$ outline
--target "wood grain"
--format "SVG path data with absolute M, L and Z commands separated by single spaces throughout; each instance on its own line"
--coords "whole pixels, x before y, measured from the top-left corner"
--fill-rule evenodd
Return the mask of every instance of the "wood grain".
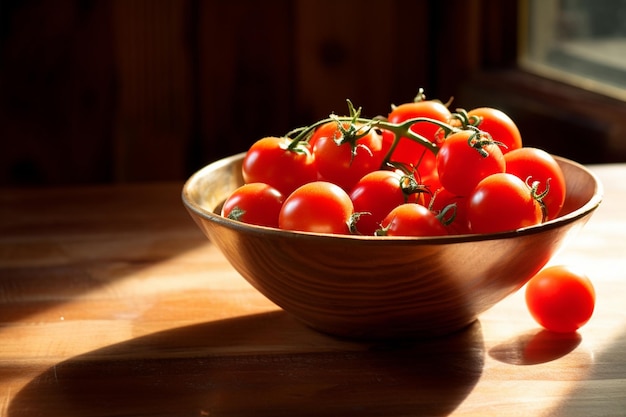
M 450 236 L 419 239 L 365 236 L 345 236 L 297 233 L 247 225 L 219 216 L 219 205 L 242 183 L 241 166 L 244 154 L 240 154 L 210 164 L 192 176 L 183 189 L 183 200 L 191 215 L 210 240 L 218 246 L 235 269 L 262 293 L 275 303 L 316 329 L 343 337 L 365 338 L 430 337 L 457 331 L 473 322 L 478 315 L 518 289 L 545 265 L 566 239 L 581 229 L 601 201 L 601 188 L 592 174 L 571 161 L 559 159 L 566 183 L 567 193 L 561 215 L 555 220 L 536 227 L 488 237 L 484 235 Z
M 593 319 L 575 335 L 560 336 L 541 331 L 525 310 L 522 292 L 517 292 L 479 316 L 479 320 L 460 334 L 421 342 L 359 343 L 323 335 L 305 326 L 268 301 L 235 272 L 215 246 L 204 237 L 186 213 L 180 200 L 181 184 L 0 190 L 0 415 L 5 416 L 270 416 L 321 415 L 398 416 L 421 415 L 483 416 L 621 416 L 626 408 L 626 315 L 623 304 L 626 246 L 619 244 L 626 232 L 626 165 L 592 166 L 605 186 L 605 199 L 595 215 L 551 262 L 568 263 L 587 272 L 596 287 L 598 300 Z

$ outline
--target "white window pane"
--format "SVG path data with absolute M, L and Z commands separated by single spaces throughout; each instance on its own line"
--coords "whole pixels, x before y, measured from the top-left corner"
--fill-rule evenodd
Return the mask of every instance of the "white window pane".
M 522 15 L 522 26 L 521 64 L 528 69 L 570 83 L 619 98 L 626 99 L 626 0 L 527 0 Z

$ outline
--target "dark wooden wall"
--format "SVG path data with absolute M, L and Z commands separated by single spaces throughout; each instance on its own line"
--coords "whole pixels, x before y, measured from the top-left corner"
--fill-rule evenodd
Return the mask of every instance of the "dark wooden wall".
M 370 116 L 388 112 L 390 104 L 412 99 L 420 86 L 425 88 L 428 97 L 446 100 L 463 90 L 459 89 L 476 71 L 515 65 L 516 3 L 490 0 L 204 0 L 0 0 L 0 185 L 41 184 L 70 184 L 183 179 L 200 166 L 218 158 L 245 150 L 255 140 L 266 135 L 281 135 L 290 129 L 345 110 L 348 97 Z M 464 97 L 468 102 L 485 91 Z

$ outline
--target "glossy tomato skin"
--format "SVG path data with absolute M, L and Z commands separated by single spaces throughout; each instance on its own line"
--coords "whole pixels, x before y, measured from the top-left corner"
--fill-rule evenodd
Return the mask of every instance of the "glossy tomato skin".
M 506 171 L 515 175 L 525 181 L 528 179 L 529 183 L 539 180 L 540 186 L 537 191 L 542 194 L 546 189 L 546 186 L 549 182 L 549 187 L 548 192 L 543 199 L 546 209 L 546 220 L 557 218 L 564 204 L 566 193 L 566 187 L 564 175 L 558 163 L 550 154 L 543 150 L 531 147 L 524 147 L 504 154 L 506 165 Z
M 366 135 L 358 139 L 355 144 L 356 152 L 353 156 L 353 145 L 348 142 L 337 144 L 336 140 L 341 140 L 343 136 L 341 130 L 337 127 L 333 129 L 323 125 L 311 138 L 319 179 L 337 184 L 348 193 L 358 181 L 368 173 L 380 169 L 384 158 L 381 132 L 376 129 L 370 129 Z M 337 122 L 329 122 L 336 127 Z
M 374 235 L 379 228 L 382 221 L 387 214 L 395 207 L 410 201 L 416 201 L 418 197 L 414 194 L 410 195 L 404 192 L 402 184 L 405 177 L 397 171 L 377 170 L 365 175 L 353 188 L 350 193 L 350 197 L 353 203 L 355 213 L 360 213 L 355 225 L 359 234 L 366 235 Z
M 487 144 L 481 148 L 486 154 L 486 156 L 469 144 L 470 137 L 479 136 L 472 130 L 463 130 L 449 136 L 441 146 L 437 154 L 436 162 L 439 180 L 442 186 L 452 193 L 461 196 L 467 196 L 482 179 L 494 173 L 501 173 L 505 171 L 505 160 L 499 147 L 495 144 Z
M 441 102 L 434 100 L 424 100 L 407 103 L 394 107 L 388 116 L 388 121 L 392 123 L 401 123 L 410 119 L 419 118 L 428 118 L 444 123 L 448 123 L 452 114 L 447 107 Z M 401 138 L 391 157 L 392 161 L 399 162 L 416 167 L 423 176 L 435 168 L 435 154 L 422 145 L 407 138 Z M 420 122 L 412 125 L 411 130 L 416 133 L 433 142 L 435 138 L 435 134 L 439 129 L 438 125 L 428 122 Z M 383 131 L 384 149 L 389 150 L 395 138 L 394 134 L 388 131 Z
M 595 306 L 596 295 L 594 287 L 586 275 L 565 265 L 556 265 L 545 268 L 527 282 L 525 294 L 526 303 L 531 315 L 541 326 L 550 331 L 566 333 L 575 331 L 587 323 L 592 316 Z
M 449 213 L 444 216 L 444 220 L 449 220 L 451 215 L 454 214 L 454 218 L 451 222 L 444 224 L 449 234 L 454 235 L 471 234 L 467 217 L 467 212 L 468 198 L 464 196 L 459 196 L 454 194 L 442 187 L 437 190 L 433 193 L 432 200 L 429 207 L 433 212 L 438 213 L 442 212 L 447 207 L 453 204 L 455 205 L 454 212 Z
M 278 228 L 278 217 L 285 198 L 278 190 L 268 184 L 260 183 L 250 183 L 242 185 L 238 188 L 227 198 L 222 207 L 221 212 L 222 216 L 250 224 Z
M 245 183 L 259 182 L 268 184 L 280 191 L 284 195 L 288 195 L 299 186 L 317 180 L 317 172 L 313 155 L 304 143 L 297 151 L 288 150 L 292 139 L 277 137 L 265 137 L 254 143 L 247 151 L 242 164 L 242 174 Z
M 529 187 L 520 179 L 512 174 L 504 173 L 498 173 L 489 176 L 482 180 L 468 197 L 467 218 L 472 233 L 492 233 L 508 231 L 537 224 L 542 221 L 542 214 L 541 207 L 532 196 Z
M 448 234 L 446 229 L 436 215 L 427 208 L 419 204 L 413 203 L 405 203 L 393 209 L 382 221 L 380 234 L 387 236 L 411 236 L 415 237 L 426 236 L 444 236 Z
M 503 154 L 522 147 L 522 138 L 519 129 L 510 116 L 498 109 L 487 107 L 480 107 L 469 111 L 467 116 L 471 117 L 479 118 L 480 122 L 476 125 L 479 129 L 490 134 L 494 140 L 500 142 L 505 145 L 501 148 Z
M 316 181 L 302 185 L 285 199 L 279 214 L 279 228 L 287 230 L 336 234 L 350 234 L 349 224 L 354 211 L 353 205 L 348 194 L 338 185 L 324 181 Z

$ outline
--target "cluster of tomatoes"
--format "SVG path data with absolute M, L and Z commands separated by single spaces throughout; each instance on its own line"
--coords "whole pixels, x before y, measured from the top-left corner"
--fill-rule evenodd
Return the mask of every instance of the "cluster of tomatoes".
M 451 234 L 492 233 L 527 227 L 557 217 L 563 206 L 566 192 L 563 174 L 557 161 L 542 149 L 523 146 L 520 132 L 511 118 L 500 110 L 486 107 L 452 112 L 439 100 L 426 100 L 421 91 L 414 101 L 397 106 L 384 118 L 366 119 L 348 101 L 350 113 L 344 117 L 333 116 L 280 137 L 266 137 L 255 142 L 246 153 L 242 165 L 242 173 L 245 184 L 233 192 L 222 205 L 222 216 L 252 224 L 297 231 L 378 236 L 435 236 Z M 574 332 L 589 320 L 594 310 L 595 294 L 592 284 L 585 275 L 565 266 L 553 266 L 543 270 L 529 281 L 526 291 L 526 303 L 533 318 L 546 329 L 559 332 Z
M 350 115 L 343 117 L 333 115 L 310 126 L 298 129 L 282 137 L 265 137 L 253 143 L 243 159 L 242 172 L 245 185 L 233 192 L 223 205 L 221 215 L 247 223 L 290 230 L 322 233 L 391 236 L 430 236 L 508 231 L 536 224 L 557 217 L 565 199 L 565 182 L 559 165 L 551 155 L 540 149 L 523 146 L 519 131 L 513 120 L 502 111 L 492 108 L 450 111 L 448 106 L 437 100 L 426 100 L 421 90 L 414 101 L 395 106 L 385 118 L 364 119 L 348 100 Z

